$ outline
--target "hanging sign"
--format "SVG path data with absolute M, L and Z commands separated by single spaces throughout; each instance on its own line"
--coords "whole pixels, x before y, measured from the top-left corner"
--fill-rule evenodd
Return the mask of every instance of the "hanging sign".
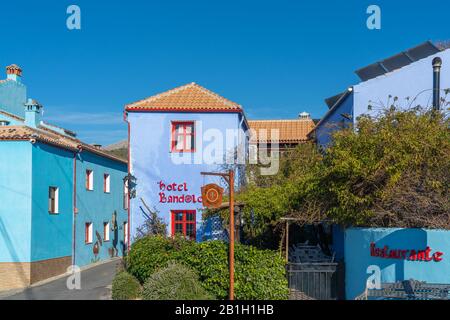
M 203 186 L 201 189 L 202 195 L 203 205 L 208 208 L 217 208 L 222 204 L 223 192 L 224 192 L 223 188 L 222 188 L 216 184 L 210 184 Z

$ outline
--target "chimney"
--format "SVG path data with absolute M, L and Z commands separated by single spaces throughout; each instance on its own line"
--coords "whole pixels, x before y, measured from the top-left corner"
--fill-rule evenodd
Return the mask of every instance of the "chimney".
M 28 99 L 28 100 L 25 104 L 25 125 L 33 128 L 37 128 L 40 125 L 42 113 L 42 105 L 40 105 L 37 101 L 32 99 Z
M 440 109 L 440 74 L 441 70 L 442 62 L 441 58 L 437 57 L 435 58 L 434 58 L 432 62 L 433 70 L 433 110 L 439 111 Z
M 18 82 L 21 82 L 22 70 L 20 67 L 14 64 L 13 64 L 6 67 L 7 79 L 10 80 Z
M 93 144 L 93 147 L 97 149 L 101 149 L 102 147 L 102 145 L 100 144 Z
M 306 112 L 303 112 L 299 114 L 299 119 L 303 120 L 310 119 L 310 114 Z

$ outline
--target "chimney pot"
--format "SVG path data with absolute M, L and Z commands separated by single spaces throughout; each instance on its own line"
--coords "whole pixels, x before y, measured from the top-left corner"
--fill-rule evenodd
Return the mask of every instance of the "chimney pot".
M 25 125 L 35 128 L 39 126 L 40 125 L 42 113 L 41 114 L 42 106 L 36 100 L 32 99 L 29 98 L 27 102 L 25 104 Z
M 18 65 L 14 64 L 13 64 L 6 67 L 7 79 L 15 81 L 19 81 L 21 76 L 22 76 L 22 70 Z

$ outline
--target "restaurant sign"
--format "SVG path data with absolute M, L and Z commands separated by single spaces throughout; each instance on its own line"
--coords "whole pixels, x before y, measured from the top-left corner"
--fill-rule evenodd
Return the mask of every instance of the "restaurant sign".
M 423 261 L 428 262 L 433 261 L 438 262 L 442 261 L 442 257 L 444 253 L 437 251 L 433 252 L 431 248 L 428 246 L 424 249 L 420 250 L 412 249 L 391 249 L 386 245 L 383 247 L 376 247 L 376 245 L 373 241 L 370 245 L 370 256 L 375 257 L 390 259 L 396 259 L 412 261 Z

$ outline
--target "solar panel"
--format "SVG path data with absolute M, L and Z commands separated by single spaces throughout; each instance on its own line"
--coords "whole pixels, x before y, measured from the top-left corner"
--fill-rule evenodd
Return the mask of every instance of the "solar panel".
M 408 55 L 416 61 L 427 57 L 434 54 L 438 53 L 440 50 L 430 42 L 428 41 L 416 47 L 408 50 L 406 52 Z
M 434 54 L 438 53 L 440 50 L 429 41 L 401 53 L 395 55 L 380 62 L 375 63 L 355 71 L 362 81 L 366 81 L 374 78 L 384 74 L 401 68 L 421 59 L 425 58 Z
M 333 107 L 340 98 L 344 93 L 341 93 L 334 96 L 330 97 L 326 99 L 325 100 L 326 105 L 327 103 L 328 108 L 329 108 Z
M 409 65 L 409 64 L 414 61 L 410 59 L 406 54 L 402 53 L 396 55 L 381 62 L 383 65 L 389 72 L 403 67 Z
M 379 64 L 381 63 L 375 63 L 363 68 L 356 71 L 355 71 L 357 75 L 362 79 L 360 80 L 366 81 L 368 80 L 384 74 L 386 73 L 386 70 Z

